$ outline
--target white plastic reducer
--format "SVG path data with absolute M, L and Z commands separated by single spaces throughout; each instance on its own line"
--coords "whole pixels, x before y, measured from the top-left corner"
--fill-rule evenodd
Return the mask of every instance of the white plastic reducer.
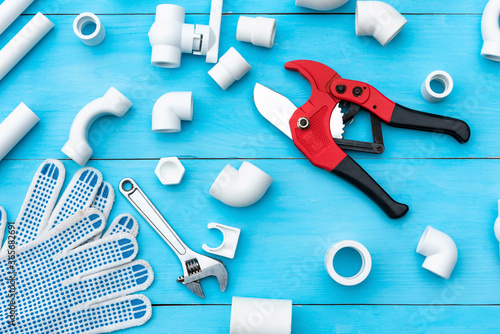
M 4 0 L 0 5 L 0 36 L 28 7 L 29 7 L 34 0 Z
M 250 71 L 252 67 L 250 65 L 241 55 L 238 51 L 232 47 L 220 58 L 219 62 L 207 73 L 217 82 L 217 83 L 224 91 L 230 86 L 237 80 L 240 80 L 244 75 Z
M 292 300 L 263 299 L 255 298 L 233 297 L 232 301 L 230 330 L 230 334 L 290 334 L 292 325 Z
M 192 92 L 169 92 L 160 97 L 154 105 L 152 115 L 152 131 L 156 132 L 169 133 L 179 132 L 181 129 L 181 121 L 191 121 L 193 117 L 193 96 Z
M 428 102 L 433 103 L 441 102 L 452 92 L 454 84 L 451 76 L 447 72 L 439 70 L 440 71 L 435 71 L 429 74 L 425 81 L 423 83 L 421 87 L 421 91 L 422 95 Z M 443 86 L 443 92 L 438 93 L 433 90 L 431 86 L 431 81 L 436 81 L 440 82 Z
M 254 17 L 240 16 L 237 27 L 237 33 L 236 37 L 238 41 L 248 42 L 254 45 L 268 48 L 272 48 L 275 39 L 276 31 L 276 19 L 264 17 Z
M 498 202 L 498 217 L 495 222 L 494 229 L 495 236 L 500 243 L 500 199 Z
M 357 36 L 373 36 L 382 46 L 386 46 L 403 28 L 407 23 L 406 18 L 399 13 L 393 6 L 381 1 L 357 1 L 355 13 L 355 30 Z
M 333 279 L 338 283 L 345 286 L 353 286 L 359 284 L 365 280 L 368 276 L 371 270 L 372 266 L 372 261 L 371 256 L 365 246 L 360 243 L 356 241 L 349 240 L 345 240 L 332 245 L 326 253 L 324 261 L 325 267 L 329 275 Z M 335 256 L 340 250 L 345 248 L 351 248 L 357 251 L 360 255 L 362 260 L 362 264 L 360 269 L 358 273 L 351 277 L 345 277 L 338 274 L 335 270 L 333 265 L 333 261 Z
M 316 10 L 323 11 L 331 10 L 340 7 L 349 1 L 350 0 L 296 0 L 294 5 L 298 6 Z
M 185 9 L 181 6 L 169 4 L 164 4 L 157 6 L 155 20 L 149 32 L 149 38 L 152 48 L 152 52 L 151 63 L 156 66 L 167 68 L 176 68 L 180 66 L 182 53 L 186 53 L 206 56 L 206 62 L 211 63 L 216 63 L 218 59 L 218 54 L 223 0 L 212 0 L 209 25 L 196 25 L 184 23 L 185 17 Z
M 481 51 L 481 55 L 486 58 L 495 61 L 500 62 L 500 30 L 499 26 L 500 8 L 500 0 L 490 0 L 487 4 L 484 10 L 481 23 L 481 27 L 483 42 L 483 46 Z
M 93 151 L 88 142 L 87 138 L 88 132 L 92 124 L 99 118 L 105 115 L 113 115 L 121 118 L 132 107 L 132 102 L 116 89 L 111 87 L 104 96 L 93 101 L 86 105 L 76 116 L 72 124 L 70 132 L 69 139 L 61 151 L 80 165 L 84 166 L 93 154 Z
M 38 13 L 6 44 L 0 51 L 0 80 L 35 46 L 55 25 L 46 17 L 42 14 Z
M 163 185 L 176 185 L 180 183 L 185 173 L 185 168 L 177 157 L 170 157 L 166 158 L 161 158 L 155 170 L 155 173 Z
M 39 120 L 38 116 L 23 103 L 21 103 L 0 125 L 0 161 L 8 154 L 33 127 L 37 124 Z
M 106 34 L 105 29 L 98 17 L 92 13 L 86 12 L 81 14 L 76 17 L 73 24 L 73 28 L 74 32 L 81 41 L 85 44 L 89 46 L 96 46 L 102 43 L 104 39 Z M 89 34 L 84 34 L 84 29 L 90 25 L 94 25 L 96 29 Z
M 428 225 L 422 236 L 417 247 L 417 253 L 426 256 L 425 260 L 422 267 L 448 280 L 457 262 L 458 252 L 455 242 L 446 234 Z
M 271 177 L 263 171 L 245 160 L 238 171 L 230 165 L 226 166 L 219 175 L 213 184 L 209 192 L 210 195 L 229 206 L 236 207 L 246 207 L 255 203 L 261 199 L 267 191 L 273 181 Z
M 236 251 L 241 231 L 239 228 L 232 227 L 216 223 L 209 223 L 208 226 L 209 229 L 217 229 L 221 231 L 223 235 L 223 243 L 219 247 L 215 248 L 211 248 L 204 244 L 202 246 L 203 250 L 209 253 L 233 259 Z

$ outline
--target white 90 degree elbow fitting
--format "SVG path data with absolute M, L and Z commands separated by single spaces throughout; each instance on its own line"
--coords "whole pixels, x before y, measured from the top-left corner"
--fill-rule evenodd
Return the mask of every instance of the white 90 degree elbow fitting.
M 253 17 L 240 16 L 237 27 L 237 40 L 240 41 L 252 43 L 253 45 L 258 46 L 269 48 L 273 46 L 275 38 L 276 32 L 276 19 L 271 18 L 261 17 L 251 18 Z
M 152 131 L 166 133 L 170 133 L 179 132 L 181 129 L 181 121 L 191 121 L 193 116 L 193 97 L 192 92 L 169 92 L 158 99 L 153 108 L 152 117 Z
M 250 71 L 252 67 L 250 65 L 232 46 L 220 59 L 219 61 L 208 73 L 217 83 L 224 91 L 230 86 L 237 80 L 240 80 L 244 75 Z
M 357 1 L 355 13 L 355 28 L 357 36 L 373 36 L 382 46 L 386 46 L 403 28 L 407 23 L 406 18 L 399 13 L 396 9 L 388 4 L 381 1 Z
M 261 199 L 267 191 L 273 181 L 271 177 L 263 171 L 252 164 L 244 161 L 239 170 L 228 164 L 219 175 L 213 184 L 209 192 L 210 195 L 229 206 L 236 207 L 246 207 L 255 203 Z
M 93 101 L 86 105 L 76 116 L 72 124 L 70 132 L 69 139 L 61 151 L 80 165 L 84 166 L 93 154 L 93 151 L 88 142 L 87 138 L 88 132 L 92 124 L 100 117 L 107 115 L 113 115 L 121 118 L 132 106 L 132 102 L 128 99 L 116 89 L 111 87 L 104 96 Z
M 232 302 L 230 328 L 230 334 L 290 334 L 292 325 L 292 300 L 287 300 L 265 299 L 253 298 L 233 297 Z
M 342 6 L 343 5 L 349 1 L 347 0 L 296 0 L 295 5 L 298 6 L 307 8 L 321 11 L 325 11 L 335 9 Z
M 498 202 L 498 217 L 495 222 L 494 228 L 494 232 L 497 239 L 500 243 L 500 199 Z
M 426 258 L 422 266 L 424 268 L 448 280 L 457 262 L 458 252 L 455 242 L 446 234 L 428 225 L 422 236 L 417 247 L 417 253 L 426 256 Z
M 39 121 L 39 117 L 23 103 L 21 103 L 0 125 L 0 161 L 4 158 Z
M 481 51 L 481 55 L 486 58 L 495 61 L 500 62 L 500 30 L 499 26 L 500 6 L 500 0 L 490 0 L 487 4 L 484 10 L 481 23 L 482 36 L 484 41 L 483 46 Z

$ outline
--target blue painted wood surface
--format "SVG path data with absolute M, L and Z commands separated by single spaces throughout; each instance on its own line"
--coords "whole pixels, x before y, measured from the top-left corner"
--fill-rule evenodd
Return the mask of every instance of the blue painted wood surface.
M 88 165 L 98 168 L 115 187 L 123 177 L 133 177 L 190 247 L 199 252 L 203 243 L 216 247 L 222 236 L 205 226 L 213 221 L 243 229 L 236 258 L 224 261 L 230 273 L 228 291 L 221 294 L 214 279 L 203 282 L 207 300 L 200 300 L 175 281 L 180 272 L 180 264 L 168 247 L 142 219 L 139 238 L 140 258 L 150 261 L 157 277 L 147 294 L 155 305 L 153 319 L 146 325 L 125 333 L 228 333 L 231 296 L 293 299 L 293 333 L 379 333 L 414 332 L 498 333 L 500 259 L 492 227 L 496 217 L 500 185 L 499 152 L 500 143 L 499 64 L 481 58 L 480 15 L 487 1 L 387 1 L 406 14 L 409 24 L 385 49 L 371 38 L 354 36 L 354 0 L 335 12 L 320 14 L 293 6 L 293 0 L 267 1 L 226 1 L 222 26 L 221 54 L 234 45 L 254 67 L 250 73 L 224 93 L 206 73 L 211 67 L 202 57 L 183 55 L 181 69 L 165 70 L 149 65 L 150 48 L 147 36 L 158 1 L 103 1 L 81 2 L 39 0 L 27 12 L 44 11 L 57 26 L 0 84 L 1 120 L 23 100 L 42 120 L 33 130 L 0 164 L 0 201 L 13 221 L 37 166 L 46 158 L 67 159 L 60 151 L 66 140 L 74 117 L 85 104 L 105 93 L 113 85 L 133 101 L 135 106 L 121 119 L 106 117 L 97 121 L 89 134 L 95 155 Z M 322 61 L 345 77 L 369 82 L 392 99 L 408 107 L 466 119 L 474 132 L 471 141 L 464 146 L 445 136 L 383 126 L 387 151 L 382 155 L 351 154 L 395 198 L 410 205 L 412 211 L 403 219 L 391 221 L 353 186 L 309 164 L 288 139 L 259 115 L 252 102 L 252 88 L 256 81 L 282 92 L 298 106 L 307 100 L 311 87 L 298 75 L 282 69 L 285 61 L 302 58 Z M 274 183 L 262 201 L 248 208 L 238 209 L 227 207 L 207 194 L 214 179 L 227 163 L 237 167 L 247 159 L 274 177 Z M 373 256 L 373 270 L 363 285 L 347 288 L 333 282 L 323 268 L 323 254 L 333 242 L 350 238 L 364 243 Z M 419 239 L 427 224 L 448 233 L 458 245 L 459 261 L 449 282 L 420 268 L 424 258 L 414 252 Z M 183 123 L 180 134 L 158 134 L 151 132 L 151 110 L 156 99 L 168 91 L 194 91 L 194 121 Z M 235 34 L 238 16 L 232 13 L 264 13 L 278 19 L 276 45 L 269 50 L 236 41 Z M 71 31 L 75 14 L 85 11 L 100 13 L 108 34 L 103 44 L 93 49 L 82 44 Z M 455 90 L 443 104 L 431 105 L 420 96 L 420 84 L 435 69 L 447 70 L 455 79 Z M 153 172 L 158 158 L 174 155 L 180 157 L 187 170 L 184 181 L 178 187 L 162 187 Z M 171 1 L 186 7 L 189 23 L 208 23 L 209 1 Z M 371 138 L 367 115 L 358 115 L 345 137 L 365 140 Z M 2 47 L 32 16 L 24 14 L 0 38 Z M 127 212 L 137 214 L 119 193 L 112 215 Z M 69 176 L 79 168 L 73 161 L 64 161 Z

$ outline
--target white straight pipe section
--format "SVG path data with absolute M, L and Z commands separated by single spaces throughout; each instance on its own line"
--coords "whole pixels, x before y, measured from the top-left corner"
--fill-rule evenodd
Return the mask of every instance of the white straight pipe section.
M 0 5 L 0 35 L 28 8 L 33 2 L 35 0 L 4 0 Z
M 37 44 L 55 25 L 46 17 L 42 14 L 38 13 L 21 30 L 4 48 L 0 50 L 0 80 Z
M 0 125 L 0 161 L 11 151 L 32 128 L 37 124 L 39 120 L 38 116 L 23 103 L 21 103 Z

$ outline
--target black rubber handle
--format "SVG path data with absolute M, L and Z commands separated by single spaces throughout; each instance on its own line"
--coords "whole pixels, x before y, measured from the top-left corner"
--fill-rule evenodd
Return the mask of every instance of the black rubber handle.
M 354 185 L 364 192 L 367 195 L 391 218 L 399 218 L 403 216 L 408 212 L 409 208 L 407 205 L 399 203 L 392 199 L 378 183 L 359 165 L 350 157 L 346 156 L 332 172 Z
M 471 132 L 468 124 L 461 120 L 453 118 L 427 113 L 418 111 L 396 104 L 389 125 L 402 128 L 414 129 L 416 130 L 441 133 L 447 134 L 454 137 L 458 142 L 463 143 L 467 142 L 470 138 Z

